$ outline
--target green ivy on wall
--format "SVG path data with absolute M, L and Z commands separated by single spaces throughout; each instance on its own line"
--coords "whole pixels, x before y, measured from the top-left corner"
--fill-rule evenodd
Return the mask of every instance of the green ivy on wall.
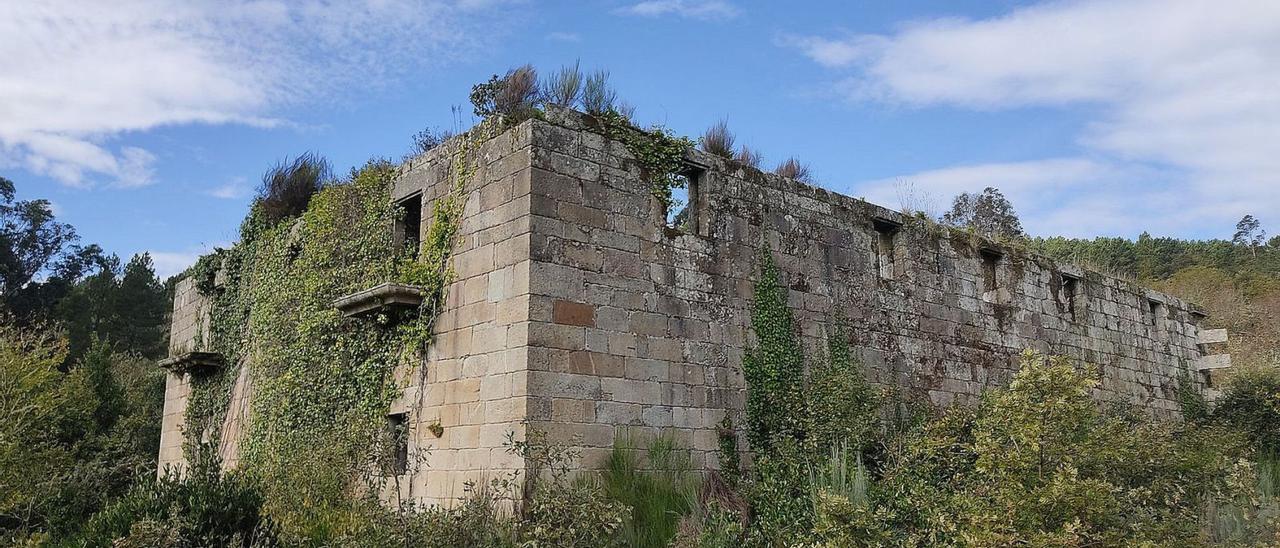
M 610 110 L 596 116 L 604 127 L 606 137 L 621 141 L 635 157 L 641 169 L 641 174 L 650 185 L 652 194 L 660 200 L 665 208 L 669 208 L 673 200 L 673 188 L 685 188 L 687 182 L 680 174 L 685 166 L 685 155 L 696 143 L 685 136 L 676 136 L 662 126 L 655 126 L 648 130 L 644 130 L 636 126 L 625 116 L 614 110 Z
M 390 404 L 402 393 L 394 372 L 401 364 L 413 367 L 422 357 L 453 274 L 447 265 L 457 239 L 466 189 L 475 172 L 475 148 L 496 130 L 487 122 L 443 146 L 451 165 L 447 192 L 436 200 L 416 261 L 398 251 L 392 228 L 400 212 L 390 198 L 397 167 L 385 161 L 371 161 L 340 184 L 329 185 L 313 196 L 301 217 L 266 227 L 254 209 L 243 224 L 238 245 L 202 258 L 191 271 L 198 289 L 212 300 L 209 348 L 226 356 L 229 367 L 209 377 L 194 378 L 186 416 L 189 445 L 202 438 L 216 442 L 240 367 L 250 366 L 252 388 L 248 421 L 240 439 L 240 466 L 264 484 L 268 511 L 294 533 L 310 535 L 334 522 L 333 517 L 363 488 L 356 480 L 374 458 L 369 453 L 382 429 Z M 332 305 L 335 298 L 388 281 L 422 286 L 425 295 L 419 313 L 390 326 L 387 317 L 371 321 L 343 317 Z

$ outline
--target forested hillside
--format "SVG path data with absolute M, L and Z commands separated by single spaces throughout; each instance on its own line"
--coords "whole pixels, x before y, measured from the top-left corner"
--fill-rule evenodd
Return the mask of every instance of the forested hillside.
M 1265 240 L 1265 231 L 1252 216 L 1247 216 L 1237 225 L 1234 240 L 1187 240 L 1142 234 L 1135 240 L 1101 237 L 1089 240 L 1054 237 L 1032 239 L 1030 246 L 1037 251 L 1057 259 L 1083 265 L 1129 279 L 1178 296 L 1203 306 L 1209 314 L 1208 326 L 1228 328 L 1230 335 L 1229 348 L 1237 365 L 1275 365 L 1280 346 L 1280 297 L 1280 236 Z

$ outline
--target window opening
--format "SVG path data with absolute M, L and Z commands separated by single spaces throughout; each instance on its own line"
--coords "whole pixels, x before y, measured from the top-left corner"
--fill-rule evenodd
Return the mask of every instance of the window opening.
M 1077 301 L 1079 290 L 1081 286 L 1081 279 L 1068 275 L 1062 275 L 1062 282 L 1061 293 L 1065 303 L 1067 313 L 1072 320 L 1077 320 Z
M 409 258 L 414 259 L 418 257 L 421 239 L 422 217 L 422 194 L 418 193 L 397 203 L 400 210 L 396 226 L 396 235 L 397 242 Z
M 982 249 L 980 253 L 982 261 L 983 288 L 984 292 L 990 292 L 998 289 L 998 267 L 1004 256 L 998 251 L 989 249 Z
M 877 235 L 876 242 L 877 265 L 880 277 L 886 279 L 894 279 L 896 272 L 896 258 L 895 239 L 902 225 L 898 223 L 883 219 L 873 219 L 874 229 Z
M 390 442 L 391 472 L 395 475 L 402 475 L 406 473 L 408 461 L 408 428 L 407 413 L 395 413 L 387 416 L 387 431 Z
M 695 235 L 699 232 L 699 227 L 701 206 L 700 202 L 701 192 L 700 184 L 705 170 L 696 166 L 688 165 L 679 173 L 672 175 L 671 198 L 664 216 L 665 225 L 667 229 Z

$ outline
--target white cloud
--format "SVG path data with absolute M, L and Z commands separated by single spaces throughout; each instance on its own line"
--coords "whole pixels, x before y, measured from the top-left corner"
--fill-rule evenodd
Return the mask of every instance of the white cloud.
M 197 252 L 175 252 L 149 251 L 157 277 L 163 280 L 182 272 L 194 264 L 203 253 Z
M 6 165 L 22 167 L 72 186 L 92 186 L 103 181 L 123 187 L 151 183 L 155 157 L 144 149 L 116 144 L 121 134 L 183 123 L 277 125 L 281 108 L 379 86 L 400 73 L 473 50 L 490 32 L 475 32 L 485 10 L 502 2 L 469 0 L 456 3 L 439 0 L 226 0 L 123 0 L 108 2 L 49 1 L 0 3 L 0 116 L 0 157 Z
M 1280 133 L 1280 3 L 1255 0 L 1136 0 L 1123 2 L 1094 0 L 1055 2 L 1015 10 L 1003 16 L 979 20 L 948 18 L 913 22 L 888 35 L 863 35 L 790 37 L 780 40 L 823 66 L 847 72 L 836 88 L 850 100 L 891 102 L 911 106 L 946 106 L 976 110 L 996 110 L 1029 107 L 1074 108 L 1089 120 L 1078 139 L 1082 161 L 1124 166 L 1120 171 L 1097 180 L 1087 190 L 1105 198 L 1087 206 L 1106 209 L 1105 204 L 1132 202 L 1133 185 L 1114 184 L 1117 177 L 1142 168 L 1168 169 L 1158 190 L 1150 190 L 1186 223 L 1198 218 L 1225 227 L 1244 214 L 1280 210 L 1280 154 L 1275 154 Z M 1136 203 L 1126 229 L 1144 226 L 1148 219 L 1136 218 L 1156 211 L 1151 203 Z M 1082 210 L 1080 217 L 1116 222 Z
M 234 177 L 225 183 L 211 189 L 206 192 L 210 196 L 222 199 L 241 199 L 247 197 L 252 191 L 247 179 L 244 177 Z
M 1163 187 L 1154 183 L 1162 174 L 1152 170 L 1081 158 L 1051 158 L 1033 161 L 963 165 L 923 171 L 892 178 L 862 182 L 842 190 L 864 197 L 872 202 L 893 208 L 902 208 L 903 186 L 908 184 L 915 192 L 914 199 L 930 198 L 937 210 L 929 213 L 938 214 L 948 207 L 950 198 L 960 193 L 979 191 L 988 186 L 998 188 L 1013 203 L 1031 234 L 1089 236 L 1100 233 L 1121 233 L 1131 230 L 1133 221 L 1140 221 L 1144 228 L 1170 225 L 1159 219 L 1138 219 L 1133 214 L 1144 210 L 1143 203 L 1161 207 L 1168 201 Z
M 203 244 L 178 251 L 170 251 L 150 250 L 146 251 L 151 256 L 157 276 L 162 280 L 182 272 L 194 264 L 202 256 L 212 252 L 216 248 L 228 248 L 235 244 L 231 242 L 222 241 L 210 244 Z
M 681 17 L 704 20 L 723 20 L 737 17 L 742 12 L 734 5 L 724 0 L 647 0 L 618 9 L 618 13 L 650 17 L 656 17 L 666 15 L 676 15 Z

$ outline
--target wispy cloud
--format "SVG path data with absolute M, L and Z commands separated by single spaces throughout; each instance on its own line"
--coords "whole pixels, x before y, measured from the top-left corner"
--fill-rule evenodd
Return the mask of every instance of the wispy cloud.
M 242 177 L 235 177 L 226 182 L 207 191 L 206 194 L 216 198 L 233 200 L 245 198 L 250 194 L 252 190 L 246 178 Z
M 190 248 L 180 251 L 149 250 L 157 276 L 162 280 L 171 276 L 181 273 L 194 264 L 202 256 L 211 252 L 216 247 L 228 248 L 233 244 L 229 242 L 220 242 L 213 244 L 208 244 Z
M 741 10 L 732 3 L 722 0 L 647 0 L 618 9 L 619 13 L 630 15 L 653 17 L 668 15 L 674 15 L 687 18 L 703 20 L 720 20 L 731 19 L 741 14 Z
M 430 60 L 445 60 L 475 49 L 490 32 L 475 32 L 497 0 L 454 3 L 441 0 L 382 0 L 374 2 L 334 2 L 330 0 L 125 0 L 103 3 L 52 0 L 44 2 L 0 2 L 0 75 L 0 159 L 7 165 L 21 167 L 73 186 L 137 186 L 151 183 L 155 156 L 143 149 L 119 144 L 121 134 L 180 124 L 228 124 L 277 125 L 281 107 L 342 96 L 358 82 L 360 90 L 378 86 Z
M 896 208 L 911 205 L 899 203 L 904 185 L 931 198 L 940 209 L 947 209 L 950 198 L 960 193 L 977 191 L 987 187 L 998 187 L 1013 203 L 1031 234 L 1089 236 L 1101 233 L 1127 233 L 1135 229 L 1173 229 L 1191 219 L 1183 216 L 1146 216 L 1150 209 L 1169 207 L 1171 200 L 1170 189 L 1160 182 L 1165 174 L 1157 170 L 1094 159 L 1064 157 L 1025 161 L 960 165 L 905 174 L 896 177 L 861 182 L 837 190 L 864 197 L 875 203 Z
M 581 37 L 578 33 L 564 32 L 551 32 L 546 35 L 546 39 L 553 41 L 576 43 L 581 41 Z
M 950 18 L 915 21 L 888 35 L 788 36 L 778 41 L 839 74 L 833 88 L 852 101 L 878 101 L 910 106 L 943 106 L 981 111 L 1033 107 L 1072 108 L 1090 119 L 1077 138 L 1080 149 L 1077 161 L 1123 167 L 1094 181 L 1085 191 L 1099 201 L 1075 200 L 1062 204 L 1080 218 L 1116 226 L 1119 222 L 1096 211 L 1111 211 L 1107 204 L 1130 203 L 1128 230 L 1145 223 L 1176 217 L 1185 225 L 1195 219 L 1227 226 L 1244 213 L 1280 210 L 1280 155 L 1274 152 L 1280 137 L 1280 16 L 1280 3 L 1252 1 L 1142 0 L 1119 2 L 1093 0 L 1056 2 L 1016 10 L 999 17 L 978 20 Z M 1166 170 L 1159 183 L 1136 189 L 1119 178 L 1150 167 Z M 953 184 L 964 170 L 943 172 Z M 1165 206 L 1178 215 L 1155 215 Z M 974 179 L 970 191 L 986 184 Z M 1129 199 L 1144 194 L 1147 200 Z

